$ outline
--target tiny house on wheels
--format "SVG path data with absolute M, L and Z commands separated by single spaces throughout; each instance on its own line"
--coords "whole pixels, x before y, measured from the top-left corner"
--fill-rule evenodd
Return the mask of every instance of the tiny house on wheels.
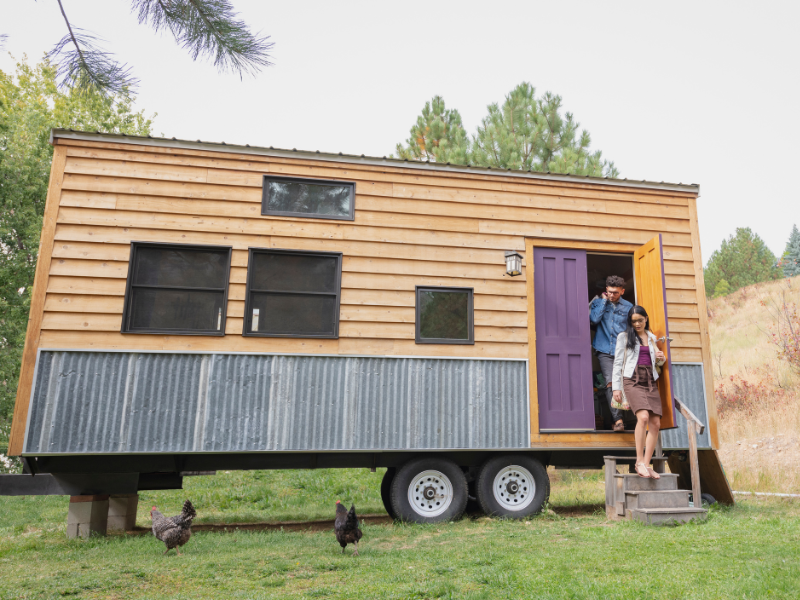
M 626 278 L 626 297 L 645 307 L 668 362 L 661 379 L 664 459 L 689 487 L 689 448 L 696 443 L 702 490 L 728 503 L 732 498 L 715 451 L 718 439 L 696 204 L 699 186 L 499 170 L 305 151 L 53 130 L 54 155 L 10 447 L 36 476 L 6 484 L 3 493 L 57 493 L 96 498 L 146 489 L 180 488 L 184 474 L 229 469 L 388 467 L 382 489 L 388 512 L 410 521 L 430 522 L 459 516 L 470 495 L 489 513 L 521 518 L 539 510 L 550 490 L 546 468 L 602 468 L 605 456 L 631 457 L 634 432 L 612 432 L 597 383 L 588 305 L 610 274 Z M 683 414 L 697 415 L 689 430 Z

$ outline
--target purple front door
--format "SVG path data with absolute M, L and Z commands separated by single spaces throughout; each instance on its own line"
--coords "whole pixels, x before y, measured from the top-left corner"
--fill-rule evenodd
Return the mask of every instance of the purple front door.
M 595 430 L 594 411 L 586 254 L 584 250 L 534 248 L 534 291 L 536 335 L 536 363 L 540 430 Z

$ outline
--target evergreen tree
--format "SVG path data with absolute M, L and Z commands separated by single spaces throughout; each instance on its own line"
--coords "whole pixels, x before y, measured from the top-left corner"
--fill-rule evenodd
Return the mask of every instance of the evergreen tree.
M 219 70 L 236 72 L 241 76 L 246 73 L 253 73 L 271 64 L 269 53 L 273 46 L 268 37 L 260 37 L 251 33 L 246 24 L 238 18 L 229 0 L 130 0 L 133 11 L 137 13 L 139 23 L 150 25 L 156 32 L 169 31 L 180 46 L 188 50 L 193 60 L 208 56 Z M 103 50 L 97 37 L 75 26 L 70 22 L 61 0 L 57 0 L 67 32 L 48 55 L 51 62 L 58 65 L 57 78 L 62 88 L 88 89 L 105 94 L 124 94 L 135 87 L 139 81 L 132 76 L 130 67 L 115 60 L 109 52 Z M 0 44 L 4 41 L 0 35 Z
M 717 284 L 714 289 L 713 297 L 715 298 L 727 295 L 730 293 L 730 286 L 725 279 L 721 279 Z
M 795 224 L 790 235 L 787 245 L 781 260 L 781 264 L 783 271 L 784 277 L 792 277 L 800 275 L 800 232 Z
M 463 127 L 461 117 L 458 111 L 446 108 L 444 99 L 437 95 L 430 102 L 426 102 L 421 114 L 410 131 L 410 136 L 404 145 L 399 143 L 396 147 L 397 156 L 402 159 L 429 161 L 462 165 L 467 164 L 469 157 L 469 140 Z
M 430 160 L 505 169 L 585 175 L 617 177 L 619 173 L 612 162 L 604 160 L 600 151 L 590 151 L 591 139 L 588 131 L 580 130 L 571 113 L 562 114 L 562 98 L 549 92 L 537 99 L 535 88 L 529 83 L 522 83 L 507 95 L 502 105 L 494 104 L 488 106 L 488 114 L 478 128 L 475 136 L 469 139 L 464 131 L 458 111 L 444 109 L 444 101 L 438 96 L 428 103 L 411 131 L 411 135 L 405 146 L 397 145 L 397 156 L 411 160 Z
M 729 285 L 729 291 L 733 292 L 745 286 L 764 281 L 778 279 L 783 275 L 777 264 L 776 258 L 760 237 L 748 228 L 737 228 L 735 233 L 721 243 L 721 247 L 712 254 L 705 269 L 705 284 L 707 296 L 713 297 L 720 282 L 724 279 Z
M 24 60 L 17 64 L 16 79 L 0 70 L 0 452 L 4 454 L 19 375 L 20 363 L 29 311 L 31 286 L 33 282 L 53 151 L 49 141 L 50 129 L 56 127 L 124 133 L 134 135 L 150 135 L 152 122 L 141 113 L 132 110 L 132 97 L 126 94 L 105 96 L 97 92 L 59 91 L 56 84 L 56 69 L 46 61 L 31 68 Z

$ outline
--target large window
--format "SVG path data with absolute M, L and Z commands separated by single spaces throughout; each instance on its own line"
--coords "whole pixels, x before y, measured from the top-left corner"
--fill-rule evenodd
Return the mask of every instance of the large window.
M 351 182 L 290 178 L 265 175 L 263 186 L 262 215 L 294 216 L 346 220 L 354 220 L 355 183 Z
M 416 343 L 445 344 L 474 344 L 473 303 L 473 288 L 424 287 L 416 286 Z
M 245 313 L 244 335 L 276 337 L 296 337 L 337 338 L 338 334 L 342 254 L 329 252 L 311 252 L 263 249 L 251 249 L 249 259 Z
M 231 251 L 230 247 L 139 243 L 132 243 L 122 326 L 122 333 L 159 333 L 201 335 L 224 335 Z

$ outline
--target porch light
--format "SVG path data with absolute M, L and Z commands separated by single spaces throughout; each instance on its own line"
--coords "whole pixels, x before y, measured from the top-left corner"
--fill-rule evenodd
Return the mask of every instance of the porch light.
M 508 275 L 513 276 L 511 277 L 521 275 L 521 266 L 522 256 L 514 251 L 505 251 L 505 257 L 507 272 Z

